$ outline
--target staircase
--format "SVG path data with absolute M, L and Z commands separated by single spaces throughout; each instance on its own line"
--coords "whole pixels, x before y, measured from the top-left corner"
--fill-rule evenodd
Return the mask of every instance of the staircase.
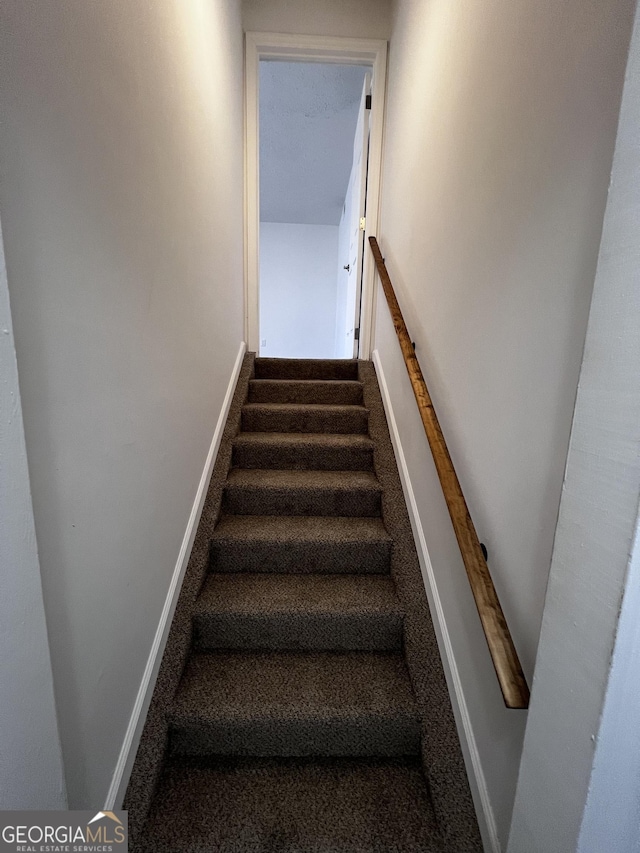
M 402 500 L 372 366 L 361 362 L 254 359 L 248 355 L 225 438 L 228 454 L 221 453 L 185 584 L 154 697 L 127 798 L 138 853 L 203 853 L 340 853 L 481 850 L 462 766 L 439 660 L 424 666 L 424 639 L 411 640 L 421 619 L 432 659 L 435 646 L 412 542 L 399 540 L 396 503 Z M 442 738 L 453 743 L 453 756 L 437 755 Z M 372 402 L 384 448 L 370 426 Z M 196 553 L 208 545 L 208 572 Z M 393 560 L 405 563 L 414 576 L 408 580 Z M 439 697 L 430 702 L 434 666 Z M 402 503 L 400 533 L 410 532 Z M 410 599 L 417 594 L 422 600 L 417 612 Z M 436 746 L 424 746 L 435 730 Z M 428 786 L 429 762 L 435 770 Z

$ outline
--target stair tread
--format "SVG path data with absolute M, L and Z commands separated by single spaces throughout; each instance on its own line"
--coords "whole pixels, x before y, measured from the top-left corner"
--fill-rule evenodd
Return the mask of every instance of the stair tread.
M 250 380 L 249 385 L 270 385 L 280 386 L 301 384 L 309 386 L 337 386 L 339 385 L 363 387 L 364 383 L 360 380 L 356 379 L 310 379 L 288 378 L 254 378 Z
M 271 719 L 293 720 L 297 723 L 365 719 L 370 726 L 375 719 L 393 719 L 417 721 L 417 709 L 404 659 L 400 653 L 346 652 L 223 652 L 192 654 L 188 662 L 170 713 L 171 723 L 204 724 L 232 719 L 243 724 Z
M 309 412 L 317 412 L 341 414 L 346 413 L 348 414 L 356 412 L 361 413 L 366 413 L 369 411 L 365 407 L 359 404 L 296 403 L 290 402 L 285 403 L 265 402 L 249 402 L 242 405 L 243 411 L 255 412 L 256 411 L 265 411 L 277 413 L 283 413 L 287 412 L 296 413 L 308 411 Z
M 324 516 L 337 517 L 351 516 L 364 517 L 381 516 L 382 487 L 373 472 L 362 470 L 339 470 L 259 468 L 231 468 L 224 487 L 222 507 L 225 513 L 240 515 Z
M 329 760 L 217 759 L 213 761 L 171 759 L 166 764 L 159 782 L 156 798 L 143 837 L 142 853 L 170 850 L 176 853 L 201 853 L 207 849 L 221 853 L 285 850 L 291 853 L 356 853 L 437 853 L 442 847 L 425 780 L 418 762 L 410 759 L 333 759 Z
M 249 381 L 249 387 L 265 387 L 269 386 L 280 387 L 286 387 L 299 385 L 309 387 L 336 387 L 341 386 L 362 388 L 365 384 L 359 380 L 347 379 L 296 379 L 284 378 L 280 379 L 276 378 L 256 378 Z
M 301 359 L 271 358 L 257 357 L 254 363 L 256 378 L 293 379 L 305 380 L 312 379 L 340 380 L 345 379 L 358 379 L 358 362 L 353 359 L 346 360 L 330 359 Z
M 311 575 L 238 573 L 229 575 L 210 575 L 196 603 L 195 613 L 244 614 L 269 615 L 304 614 L 308 615 L 327 614 L 340 614 L 346 616 L 371 613 L 378 614 L 401 615 L 403 611 L 396 594 L 392 579 L 387 576 L 345 575 Z
M 363 575 L 247 573 L 213 574 L 207 579 L 194 607 L 195 641 L 198 649 L 235 649 L 308 651 L 387 650 L 400 650 L 402 646 L 403 612 L 390 576 Z
M 358 433 L 306 433 L 256 432 L 242 431 L 233 440 L 234 445 L 275 445 L 304 446 L 312 444 L 324 447 L 369 449 L 373 448 L 373 441 L 366 435 Z
M 210 539 L 211 568 L 217 573 L 248 572 L 252 573 L 339 574 L 349 573 L 388 574 L 392 540 L 380 518 L 375 516 L 279 515 L 241 515 L 231 514 L 220 517 Z
M 306 402 L 354 404 L 361 404 L 363 396 L 363 383 L 357 380 L 289 379 L 254 379 L 249 382 L 249 402 Z
M 238 468 L 263 469 L 338 470 L 373 470 L 373 443 L 369 437 L 363 433 L 325 432 L 297 432 L 245 431 L 238 434 L 233 441 L 233 465 Z
M 234 468 L 229 471 L 226 487 L 237 488 L 265 488 L 283 490 L 317 490 L 364 491 L 381 492 L 381 486 L 374 473 L 366 471 L 352 471 L 312 470 L 246 469 Z
M 333 403 L 250 403 L 243 404 L 241 419 L 243 431 L 306 433 L 367 433 L 369 412 L 364 406 L 357 404 Z
M 222 515 L 212 535 L 212 541 L 246 544 L 266 543 L 289 544 L 303 542 L 307 543 L 330 544 L 337 542 L 390 544 L 392 540 L 381 519 L 376 517 L 279 516 L 250 516 Z

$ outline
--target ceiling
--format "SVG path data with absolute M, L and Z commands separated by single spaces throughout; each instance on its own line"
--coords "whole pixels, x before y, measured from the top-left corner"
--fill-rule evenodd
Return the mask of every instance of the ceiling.
M 272 61 L 260 61 L 260 221 L 335 225 L 339 223 L 351 169 L 353 142 L 364 77 L 369 69 L 362 66 Z

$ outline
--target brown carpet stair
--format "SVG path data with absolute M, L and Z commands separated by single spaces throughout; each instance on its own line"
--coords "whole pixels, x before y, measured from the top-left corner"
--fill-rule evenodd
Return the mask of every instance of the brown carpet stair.
M 403 614 L 390 576 L 298 574 L 247 574 L 240 575 L 210 575 L 196 604 L 194 615 L 195 642 L 199 649 L 266 649 L 296 651 L 310 650 L 363 651 L 401 651 Z
M 146 836 L 145 853 L 171 849 L 172 853 L 228 851 L 306 853 L 433 853 L 440 850 L 438 836 L 420 766 L 416 760 L 364 760 L 320 761 L 257 759 L 208 762 L 181 759 L 169 761 L 157 792 L 154 808 L 155 821 L 150 821 Z M 171 848 L 166 848 L 167 835 L 157 822 L 165 815 L 170 815 L 172 821 Z
M 375 476 L 372 472 L 350 471 L 346 472 L 338 471 L 231 469 L 223 495 L 223 510 L 229 514 L 252 515 L 354 516 L 359 517 L 379 516 L 381 511 L 381 488 Z
M 362 382 L 357 381 L 270 379 L 256 379 L 249 382 L 249 395 L 252 403 L 280 404 L 284 403 L 303 404 L 348 405 L 361 406 L 363 402 Z
M 224 516 L 219 520 L 210 542 L 211 568 L 217 572 L 342 573 L 375 574 L 388 572 L 392 541 L 380 518 L 356 518 L 287 516 Z
M 238 468 L 288 469 L 345 470 L 373 471 L 373 443 L 367 435 L 358 434 L 304 433 L 254 432 L 242 432 L 233 442 L 233 464 Z
M 464 780 L 458 802 L 450 802 L 449 772 L 432 759 L 442 739 L 440 706 L 424 716 L 425 691 L 444 692 L 440 661 L 425 666 L 418 648 L 415 659 L 425 672 L 416 682 L 416 664 L 408 666 L 415 622 L 398 565 L 410 562 L 419 581 L 413 545 L 399 541 L 387 499 L 388 485 L 389 445 L 380 453 L 370 421 L 369 394 L 361 377 L 361 362 L 250 358 L 243 399 L 235 405 L 236 433 L 227 430 L 227 468 L 214 475 L 208 501 L 217 488 L 212 519 L 207 521 L 207 504 L 193 550 L 208 556 L 207 572 L 187 576 L 175 618 L 127 797 L 136 851 L 190 853 L 430 853 L 481 850 Z M 432 780 L 442 779 L 443 795 L 434 799 L 425 762 L 433 763 Z M 447 697 L 443 724 L 453 729 Z
M 170 716 L 172 728 L 172 753 L 190 755 L 317 756 L 388 756 L 419 755 L 420 729 L 416 707 L 402 655 L 390 653 L 359 653 L 317 652 L 283 653 L 270 650 L 261 652 L 195 654 L 190 659 Z
M 361 434 L 367 432 L 367 410 L 362 406 L 318 404 L 305 403 L 301 404 L 287 403 L 250 403 L 243 408 L 242 421 L 242 429 L 251 432 L 267 432 L 272 431 L 298 433 L 318 433 Z

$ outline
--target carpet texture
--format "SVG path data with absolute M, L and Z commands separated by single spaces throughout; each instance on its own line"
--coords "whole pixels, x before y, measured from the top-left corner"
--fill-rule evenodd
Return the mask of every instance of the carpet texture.
M 125 799 L 134 851 L 164 853 L 391 853 L 476 853 L 482 849 L 441 664 L 373 366 L 369 362 L 245 358 Z
M 438 853 L 442 849 L 419 762 L 408 760 L 332 760 L 296 761 L 256 759 L 218 760 L 209 763 L 184 760 L 168 762 L 158 788 L 141 853 L 172 851 L 176 853 L 214 853 L 218 851 L 237 851 L 241 853 L 364 853 Z

